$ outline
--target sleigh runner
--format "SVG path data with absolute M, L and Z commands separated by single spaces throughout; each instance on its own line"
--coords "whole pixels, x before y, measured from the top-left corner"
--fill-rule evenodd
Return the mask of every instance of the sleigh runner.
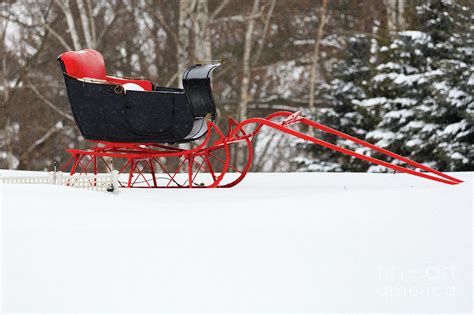
M 183 89 L 160 87 L 148 80 L 116 77 L 107 75 L 102 55 L 98 51 L 86 50 L 66 52 L 58 57 L 63 73 L 74 119 L 84 138 L 96 145 L 89 149 L 67 149 L 71 156 L 63 168 L 70 169 L 70 174 L 96 174 L 101 170 L 112 170 L 110 159 L 118 160 L 117 170 L 122 176 L 121 187 L 174 188 L 202 188 L 231 187 L 241 182 L 251 167 L 253 155 L 252 141 L 263 127 L 269 127 L 307 141 L 390 169 L 447 184 L 455 185 L 462 181 L 399 155 L 301 116 L 300 112 L 276 112 L 264 118 L 250 118 L 240 122 L 228 117 L 228 129 L 224 134 L 215 123 L 216 111 L 210 80 L 212 71 L 218 67 L 220 63 L 198 64 L 187 69 L 183 75 Z M 296 125 L 315 129 L 355 143 L 403 163 L 403 166 L 377 159 L 327 142 L 295 129 Z M 174 144 L 198 141 L 202 141 L 191 149 L 180 148 Z

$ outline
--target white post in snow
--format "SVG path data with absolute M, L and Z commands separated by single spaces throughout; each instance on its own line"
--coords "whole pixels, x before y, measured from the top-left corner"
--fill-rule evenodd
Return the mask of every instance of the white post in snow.
M 62 185 L 63 183 L 63 172 L 59 171 L 58 173 L 57 171 L 56 178 L 56 183 L 54 184 L 58 185 Z
M 117 194 L 119 189 L 118 175 L 118 171 L 116 170 L 114 170 L 110 173 L 111 177 L 111 184 L 113 189 L 113 193 Z
M 56 183 L 56 173 L 54 171 L 50 171 L 48 174 L 48 184 L 50 184 L 55 185 Z

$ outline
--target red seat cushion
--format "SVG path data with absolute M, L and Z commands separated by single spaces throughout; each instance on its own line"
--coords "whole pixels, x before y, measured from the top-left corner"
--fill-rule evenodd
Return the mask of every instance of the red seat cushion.
M 106 80 L 106 72 L 104 60 L 102 55 L 100 52 L 90 49 L 85 49 L 78 51 L 70 51 L 66 52 L 59 56 L 64 65 L 66 73 L 71 76 L 78 78 L 88 78 L 100 80 Z

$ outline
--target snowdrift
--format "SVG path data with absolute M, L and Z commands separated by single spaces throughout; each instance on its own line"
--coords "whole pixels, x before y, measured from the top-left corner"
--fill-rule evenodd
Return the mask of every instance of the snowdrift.
M 290 312 L 470 312 L 472 295 L 472 216 L 473 172 L 452 174 L 466 182 L 456 186 L 445 185 L 404 174 L 310 173 L 250 174 L 241 185 L 231 189 L 211 190 L 170 190 L 122 189 L 118 195 L 47 185 L 0 185 L 2 287 L 2 312 Z M 1 171 L 2 176 L 26 173 Z

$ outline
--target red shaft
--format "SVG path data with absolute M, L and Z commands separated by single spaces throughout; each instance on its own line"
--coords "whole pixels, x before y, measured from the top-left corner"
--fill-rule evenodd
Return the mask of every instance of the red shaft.
M 463 182 L 462 181 L 453 177 L 414 161 L 382 148 L 376 146 L 372 144 L 362 140 L 341 132 L 326 126 L 310 120 L 303 117 L 302 122 L 316 128 L 321 130 L 351 141 L 386 155 L 404 162 L 408 164 L 416 167 L 439 176 L 453 181 L 459 183 Z
M 293 119 L 291 123 L 299 122 L 312 127 L 337 136 L 369 148 L 373 150 L 404 162 L 410 165 L 439 176 L 435 176 L 424 173 L 368 156 L 356 152 L 307 135 L 287 127 L 285 122 L 281 123 L 275 123 L 269 119 L 279 117 L 287 117 L 294 114 L 289 112 L 276 112 L 267 117 L 267 119 L 261 118 L 251 118 L 243 121 L 233 130 L 238 130 L 248 124 L 257 123 L 258 125 L 254 132 L 255 135 L 260 129 L 264 125 L 268 126 L 294 136 L 345 154 L 401 172 L 408 173 L 420 177 L 452 185 L 461 183 L 462 181 L 446 174 L 394 153 L 385 149 L 381 148 L 362 140 L 346 134 L 303 117 L 297 117 Z

